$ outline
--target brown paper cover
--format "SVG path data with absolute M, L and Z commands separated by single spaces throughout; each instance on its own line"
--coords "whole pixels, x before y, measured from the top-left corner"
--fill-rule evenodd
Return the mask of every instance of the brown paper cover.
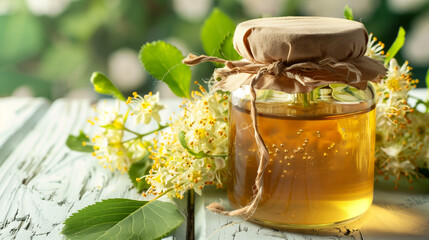
M 366 88 L 367 81 L 373 81 L 385 75 L 386 69 L 382 64 L 364 55 L 366 51 L 368 36 L 364 25 L 358 22 L 344 19 L 319 17 L 278 17 L 255 19 L 241 23 L 237 26 L 234 36 L 234 47 L 243 58 L 242 63 L 226 64 L 225 68 L 217 70 L 217 72 L 231 72 L 231 74 L 214 74 L 222 80 L 214 86 L 215 88 L 227 91 L 232 91 L 243 85 L 248 85 L 258 72 L 258 68 L 253 72 L 243 72 L 235 67 L 239 65 L 265 66 L 277 62 L 282 62 L 285 67 L 291 66 L 295 64 L 310 63 L 318 64 L 325 59 L 331 59 L 349 66 L 353 66 L 360 71 L 360 76 L 350 74 L 349 67 L 324 69 L 298 68 L 292 71 L 298 78 L 302 77 L 307 81 L 298 81 L 284 73 L 278 75 L 270 73 L 263 74 L 258 80 L 255 86 L 256 89 L 272 89 L 289 93 L 308 92 L 319 86 L 331 83 L 345 83 L 361 89 Z

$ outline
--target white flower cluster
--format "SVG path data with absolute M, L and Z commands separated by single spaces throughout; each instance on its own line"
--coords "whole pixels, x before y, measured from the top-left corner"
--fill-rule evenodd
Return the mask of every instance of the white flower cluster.
M 97 158 L 100 164 L 112 171 L 118 170 L 124 173 L 128 171 L 131 164 L 143 158 L 148 152 L 149 143 L 143 139 L 143 135 L 134 132 L 126 127 L 126 121 L 130 115 L 135 115 L 137 123 L 149 124 L 153 118 L 159 124 L 160 120 L 159 111 L 165 107 L 157 102 L 159 99 L 158 94 L 152 95 L 152 93 L 143 97 L 134 93 L 134 98 L 129 98 L 127 102 L 129 108 L 124 115 L 120 110 L 120 102 L 117 100 L 115 105 L 104 102 L 93 108 L 94 112 L 94 116 L 89 118 L 88 122 L 98 127 L 97 130 L 90 140 L 94 149 L 93 156 Z M 127 131 L 128 132 L 137 136 L 131 138 L 125 139 Z
M 419 169 L 428 168 L 429 164 L 429 114 L 420 113 L 408 104 L 409 91 L 417 86 L 418 80 L 412 79 L 407 60 L 401 67 L 394 58 L 389 61 L 388 70 L 386 76 L 380 83 L 376 84 L 376 88 L 378 96 L 377 106 L 376 147 L 376 170 L 378 174 L 387 177 L 391 175 L 395 176 L 396 188 L 400 179 L 403 175 L 411 182 L 413 177 L 420 177 Z M 370 39 L 366 55 L 380 61 L 384 62 L 385 56 L 381 49 L 385 46 L 381 43 L 375 43 L 376 41 L 370 34 Z
M 120 102 L 116 100 L 116 104 L 112 106 L 105 101 L 97 106 L 93 106 L 94 116 L 88 120 L 92 125 L 96 125 L 98 128 L 96 132 L 91 139 L 93 145 L 94 151 L 92 155 L 98 159 L 100 164 L 102 164 L 104 168 L 108 168 L 113 172 L 115 168 L 122 172 L 126 172 L 130 164 L 130 160 L 127 156 L 126 151 L 122 143 L 124 132 L 124 124 L 125 120 L 124 116 L 119 113 L 120 107 Z
M 369 36 L 369 40 L 367 44 L 367 50 L 365 55 L 378 61 L 384 62 L 384 61 L 386 57 L 383 48 L 384 50 L 385 45 L 381 41 L 377 42 L 377 38 L 375 36 L 374 38 L 372 32 Z
M 152 119 L 159 123 L 161 122 L 161 118 L 159 114 L 159 110 L 165 109 L 163 105 L 159 104 L 159 92 L 154 95 L 151 92 L 143 97 L 139 96 L 135 91 L 133 94 L 133 98 L 129 97 L 127 101 L 132 111 L 131 114 L 136 116 L 136 123 L 139 124 L 143 122 L 145 124 L 149 124 Z
M 168 132 L 164 131 L 160 132 L 159 141 L 155 139 L 151 157 L 154 161 L 153 167 L 150 171 L 150 175 L 146 177 L 146 181 L 151 184 L 151 188 L 145 193 L 158 195 L 169 191 L 170 195 L 181 198 L 187 190 L 194 189 L 199 195 L 205 185 L 214 185 L 221 187 L 226 178 L 226 163 L 225 161 L 228 150 L 228 139 L 227 135 L 228 123 L 228 99 L 227 95 L 220 93 L 208 93 L 200 86 L 200 92 L 192 92 L 193 100 L 186 100 L 181 107 L 183 110 L 175 121 L 171 124 Z
M 182 198 L 186 191 L 193 189 L 200 194 L 205 185 L 214 185 L 221 188 L 227 177 L 226 166 L 226 161 L 228 149 L 228 95 L 218 92 L 207 93 L 201 85 L 199 91 L 192 92 L 192 100 L 186 100 L 181 104 L 182 111 L 170 125 L 168 131 L 160 131 L 167 126 L 160 125 L 161 119 L 159 111 L 165 108 L 159 102 L 159 94 L 150 93 L 142 97 L 135 93 L 127 101 L 128 111 L 121 115 L 119 102 L 114 106 L 104 103 L 94 108 L 95 116 L 88 119 L 90 123 L 99 127 L 99 131 L 92 137 L 91 141 L 94 146 L 94 155 L 104 167 L 113 171 L 117 169 L 123 173 L 128 171 L 131 164 L 141 158 L 150 151 L 153 162 L 149 175 L 136 179 L 139 181 L 144 178 L 151 186 L 143 195 L 150 194 L 160 195 L 167 192 L 174 197 Z M 125 125 L 129 116 L 133 116 L 138 124 L 148 124 L 153 120 L 158 123 L 158 129 L 147 134 L 140 134 L 129 129 Z M 157 135 L 150 143 L 142 139 L 153 132 Z M 124 136 L 130 133 L 137 136 L 124 141 Z

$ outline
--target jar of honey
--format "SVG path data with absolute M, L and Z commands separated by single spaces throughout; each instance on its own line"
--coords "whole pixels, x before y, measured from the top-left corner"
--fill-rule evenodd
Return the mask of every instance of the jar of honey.
M 377 61 L 365 56 L 368 39 L 368 35 L 363 24 L 351 20 L 319 17 L 279 17 L 257 19 L 240 23 L 235 30 L 233 42 L 235 50 L 242 56 L 243 60 L 229 61 L 215 57 L 189 55 L 184 61 L 188 66 L 208 61 L 223 63 L 225 67 L 214 70 L 213 78 L 217 80 L 213 88 L 230 92 L 229 146 L 228 161 L 229 177 L 227 188 L 229 201 L 236 210 L 226 211 L 216 203 L 207 206 L 213 211 L 231 216 L 240 215 L 254 222 L 278 228 L 309 228 L 329 226 L 349 221 L 362 215 L 371 206 L 373 195 L 375 133 L 375 91 L 369 81 L 375 81 L 386 74 L 384 66 Z
M 320 87 L 308 93 L 289 94 L 270 90 L 258 90 L 256 103 L 259 132 L 265 142 L 269 155 L 268 163 L 263 176 L 263 196 L 250 220 L 274 227 L 308 228 L 326 226 L 351 220 L 361 215 L 370 207 L 373 197 L 375 130 L 375 111 L 374 88 L 368 87 L 363 91 L 347 85 L 334 84 Z M 237 208 L 247 205 L 255 195 L 253 191 L 259 162 L 250 113 L 250 96 L 247 89 L 243 87 L 233 92 L 230 97 L 229 168 L 228 198 L 231 204 Z
M 361 23 L 343 19 L 312 17 L 283 17 L 251 20 L 238 25 L 234 37 L 234 47 L 245 60 L 229 63 L 217 73 L 221 80 L 217 87 L 230 90 L 229 155 L 229 179 L 227 187 L 229 201 L 236 209 L 252 207 L 246 210 L 249 220 L 265 225 L 279 228 L 309 228 L 329 226 L 353 220 L 367 211 L 373 200 L 375 135 L 375 91 L 370 82 L 385 74 L 385 67 L 365 56 L 368 38 L 366 30 Z M 252 106 L 255 114 L 252 119 Z

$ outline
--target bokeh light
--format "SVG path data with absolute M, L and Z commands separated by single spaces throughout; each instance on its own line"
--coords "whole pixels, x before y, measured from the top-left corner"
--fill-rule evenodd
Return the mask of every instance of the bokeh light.
M 96 98 L 101 97 L 93 93 L 89 80 L 92 72 L 99 71 L 108 75 L 124 94 L 128 95 L 135 90 L 142 94 L 159 89 L 162 96 L 169 97 L 168 90 L 157 80 L 151 77 L 143 68 L 138 58 L 139 49 L 146 42 L 161 39 L 177 46 L 184 55 L 190 52 L 197 54 L 204 54 L 199 38 L 200 31 L 205 19 L 214 7 L 218 7 L 227 14 L 237 23 L 251 18 L 296 15 L 315 15 L 337 17 L 343 17 L 343 9 L 346 4 L 353 8 L 355 20 L 364 22 L 369 32 L 373 32 L 388 47 L 394 41 L 399 27 L 403 26 L 407 32 L 406 44 L 397 57 L 400 63 L 407 59 L 414 68 L 414 77 L 420 79 L 419 87 L 425 87 L 424 80 L 429 63 L 429 1 L 425 0 L 363 0 L 359 1 L 347 0 L 267 0 L 263 1 L 253 0 L 131 0 L 127 1 L 113 0 L 0 0 L 0 97 L 11 96 L 31 96 L 44 97 L 51 100 L 64 97 Z M 209 78 L 214 66 L 208 64 L 194 69 L 193 79 L 202 83 Z

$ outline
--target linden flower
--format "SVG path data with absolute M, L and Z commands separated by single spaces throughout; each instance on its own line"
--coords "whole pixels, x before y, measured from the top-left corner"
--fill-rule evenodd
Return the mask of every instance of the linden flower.
M 411 68 L 408 66 L 408 62 L 406 62 L 400 67 L 395 59 L 392 59 L 389 63 L 389 65 L 386 78 L 376 85 L 378 96 L 379 94 L 377 105 L 378 126 L 383 126 L 387 121 L 391 123 L 405 127 L 408 121 L 406 118 L 406 114 L 414 110 L 407 104 L 408 92 L 417 86 L 414 85 L 419 81 L 411 79 L 410 72 Z
M 148 154 L 148 149 L 151 145 L 151 143 L 140 138 L 134 138 L 136 139 L 131 139 L 124 142 L 123 145 L 127 152 L 127 155 L 131 162 L 132 163 L 142 159 L 142 158 Z
M 407 102 L 409 91 L 414 88 L 418 81 L 411 78 L 410 68 L 407 61 L 401 65 L 397 63 L 396 59 L 392 59 L 389 63 L 386 78 L 376 85 L 378 97 L 377 103 L 376 136 L 376 168 L 378 173 L 386 176 L 391 175 L 395 176 L 396 187 L 398 186 L 400 177 L 405 176 L 411 181 L 413 176 L 419 176 L 418 168 L 427 168 L 429 164 L 426 150 L 429 143 L 428 115 L 415 111 Z
M 381 150 L 391 158 L 396 159 L 398 159 L 399 153 L 402 151 L 403 147 L 404 146 L 398 145 L 391 145 L 393 146 L 385 147 L 386 148 L 381 147 Z
M 191 149 L 192 149 L 196 152 L 202 151 L 208 154 L 222 154 L 227 152 L 227 147 L 228 111 L 228 103 L 225 95 L 214 93 L 211 96 L 206 93 L 193 92 L 193 97 L 198 101 L 190 102 L 188 106 L 183 108 L 183 124 L 180 126 L 181 130 L 185 132 L 185 137 Z
M 381 41 L 377 42 L 377 38 L 375 37 L 373 37 L 372 32 L 369 36 L 369 40 L 367 44 L 367 50 L 365 54 L 365 56 L 367 56 L 374 59 L 379 61 L 384 62 L 384 61 L 386 57 L 383 50 L 385 46 Z
M 400 97 L 403 97 L 403 95 L 408 93 L 411 89 L 416 87 L 415 84 L 417 84 L 419 80 L 413 80 L 411 77 L 410 71 L 412 68 L 408 66 L 408 60 L 400 67 L 395 59 L 390 59 L 389 65 L 387 73 L 387 77 L 384 81 L 386 86 L 391 93 Z
M 130 165 L 136 158 L 130 158 L 129 155 L 133 156 L 134 152 L 128 152 L 128 149 L 133 149 L 132 147 L 135 143 L 131 141 L 124 144 L 123 140 L 124 134 L 124 127 L 126 119 L 120 112 L 120 102 L 118 101 L 113 105 L 105 101 L 93 108 L 93 112 L 94 116 L 88 118 L 88 122 L 100 128 L 97 132 L 91 139 L 93 145 L 94 151 L 92 155 L 98 159 L 100 164 L 105 168 L 109 168 L 112 172 L 116 169 L 121 171 L 123 173 L 127 171 Z
M 153 167 L 150 171 L 150 175 L 146 177 L 146 181 L 151 184 L 151 188 L 144 194 L 160 194 L 169 191 L 169 194 L 181 198 L 187 190 L 194 189 L 199 195 L 205 185 L 215 185 L 221 187 L 227 176 L 225 159 L 228 149 L 228 138 L 227 134 L 228 122 L 228 112 L 227 95 L 219 93 L 206 93 L 204 89 L 200 87 L 201 92 L 192 92 L 193 100 L 184 102 L 181 106 L 183 110 L 180 114 L 177 121 L 172 122 L 170 132 L 161 132 L 159 142 L 154 139 L 154 145 L 151 156 L 154 161 Z M 180 140 L 186 142 L 184 147 L 180 142 Z
M 132 163 L 141 159 L 148 153 L 147 148 L 147 142 L 144 142 L 140 139 L 134 139 L 127 141 L 123 142 L 123 136 L 124 132 L 120 130 L 105 129 L 105 130 L 95 135 L 92 139 L 94 145 L 94 149 L 93 156 L 97 158 L 99 162 L 104 168 L 108 168 L 112 171 L 117 170 L 121 171 L 123 173 L 127 172 L 129 168 Z
M 151 91 L 149 94 L 142 97 L 135 92 L 133 94 L 133 98 L 131 97 L 128 98 L 127 103 L 132 111 L 131 115 L 136 115 L 136 123 L 138 124 L 143 122 L 145 124 L 149 124 L 152 119 L 153 119 L 160 124 L 161 118 L 158 112 L 163 109 L 165 105 L 159 104 L 159 95 L 158 91 L 154 96 Z
M 399 65 L 396 59 L 391 59 L 388 65 L 388 69 L 385 78 L 375 85 L 378 97 L 376 108 L 377 108 L 376 129 L 376 168 L 378 173 L 385 176 L 392 175 L 396 177 L 396 187 L 397 187 L 401 176 L 407 176 L 410 182 L 412 181 L 412 176 L 419 176 L 418 168 L 428 168 L 429 162 L 427 152 L 423 151 L 429 143 L 429 130 L 426 130 L 428 126 L 428 115 L 419 113 L 409 106 L 407 100 L 409 96 L 408 94 L 411 89 L 415 88 L 418 81 L 411 78 L 410 68 L 407 61 L 403 64 Z M 376 43 L 377 39 L 370 34 L 366 53 L 365 55 L 384 63 L 385 56 L 383 51 L 384 45 L 380 42 Z
M 106 101 L 104 101 L 97 105 L 92 107 L 93 113 L 94 116 L 88 118 L 88 122 L 92 125 L 103 126 L 113 124 L 115 120 L 119 117 L 120 105 L 120 101 L 116 100 L 114 105 L 110 104 Z
M 414 148 L 409 149 L 408 153 L 413 161 L 415 161 L 417 167 L 422 168 L 429 168 L 429 114 L 422 113 L 417 111 L 415 111 L 407 115 L 410 122 L 410 126 L 408 129 L 407 139 L 408 144 Z
M 396 176 L 403 175 L 407 176 L 416 175 L 415 170 L 416 166 L 409 161 L 407 160 L 405 161 L 392 161 L 388 162 L 384 168 L 384 171 L 389 172 Z
M 93 156 L 97 158 L 99 162 L 105 168 L 109 168 L 112 172 L 116 169 L 121 171 L 123 173 L 128 171 L 129 166 L 131 163 L 130 158 L 128 157 L 126 148 L 122 145 L 123 131 L 119 130 L 106 129 L 106 130 L 95 135 L 92 139 L 94 145 L 94 149 Z

